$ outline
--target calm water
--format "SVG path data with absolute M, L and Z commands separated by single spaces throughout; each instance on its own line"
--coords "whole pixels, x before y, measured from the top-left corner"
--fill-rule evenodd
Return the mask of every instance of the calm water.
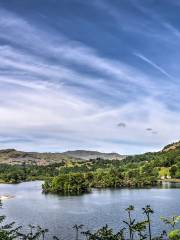
M 39 225 L 45 228 L 49 228 L 52 235 L 62 236 L 64 240 L 69 240 L 74 239 L 74 233 L 71 227 L 75 224 L 84 224 L 89 229 L 95 229 L 104 225 L 107 224 L 115 230 L 119 228 L 121 219 L 126 219 L 126 214 L 124 210 L 128 205 L 133 204 L 137 210 L 138 217 L 140 217 L 141 208 L 147 204 L 149 204 L 154 208 L 155 212 L 153 219 L 153 227 L 156 233 L 164 229 L 164 225 L 159 222 L 160 216 L 180 215 L 180 189 L 176 188 L 170 188 L 170 184 L 166 184 L 160 189 L 133 189 L 111 190 L 95 190 L 90 194 L 86 194 L 82 196 L 66 197 L 54 195 L 45 195 L 41 193 L 41 186 L 42 182 L 38 181 L 34 182 L 28 182 L 15 185 L 0 184 L 0 195 L 7 194 L 14 195 L 15 198 L 4 201 L 2 210 L 0 210 L 0 214 L 6 215 L 8 221 L 15 221 L 19 224 L 24 226 L 30 224 Z M 50 233 L 47 239 L 50 239 Z

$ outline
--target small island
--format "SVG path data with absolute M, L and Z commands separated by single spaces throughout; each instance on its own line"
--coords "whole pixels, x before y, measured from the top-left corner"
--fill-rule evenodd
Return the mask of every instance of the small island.
M 45 181 L 46 182 L 42 185 L 43 191 L 43 192 L 47 193 L 49 192 L 62 194 L 69 195 L 79 195 L 81 194 L 90 192 L 90 187 L 88 181 L 85 174 L 77 173 L 73 173 L 71 174 L 61 174 L 61 175 Z

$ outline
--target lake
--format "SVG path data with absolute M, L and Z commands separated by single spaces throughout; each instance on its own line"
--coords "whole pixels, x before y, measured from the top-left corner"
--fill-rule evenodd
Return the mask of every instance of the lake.
M 126 212 L 123 210 L 133 203 L 137 211 L 133 212 L 135 217 L 142 218 L 141 212 L 141 208 L 148 204 L 151 205 L 155 212 L 153 219 L 153 230 L 157 233 L 165 228 L 163 223 L 159 221 L 160 216 L 165 216 L 180 215 L 180 193 L 179 184 L 164 183 L 162 188 L 141 189 L 118 189 L 114 190 L 110 189 L 102 190 L 93 190 L 92 193 L 79 196 L 67 196 L 49 195 L 42 194 L 41 187 L 42 181 L 35 181 L 33 182 L 27 182 L 14 185 L 12 184 L 0 184 L 0 195 L 7 194 L 15 196 L 14 198 L 3 201 L 3 208 L 0 212 L 0 215 L 7 215 L 7 222 L 15 221 L 20 225 L 27 226 L 28 224 L 39 225 L 45 228 L 49 228 L 50 232 L 46 239 L 51 239 L 50 236 L 56 235 L 61 237 L 66 240 L 70 240 L 74 239 L 75 234 L 72 228 L 73 225 L 78 224 L 84 224 L 85 226 L 84 230 L 89 229 L 96 229 L 106 224 L 107 224 L 115 230 L 119 230 L 118 229 L 122 220 L 126 219 Z

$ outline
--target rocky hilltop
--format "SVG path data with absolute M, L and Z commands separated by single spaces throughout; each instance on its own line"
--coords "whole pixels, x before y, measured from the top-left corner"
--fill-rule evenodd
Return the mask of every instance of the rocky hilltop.
M 103 159 L 116 160 L 121 160 L 125 157 L 121 155 L 116 153 L 103 153 L 95 151 L 89 151 L 81 150 L 73 151 L 69 151 L 61 153 L 47 153 L 27 152 L 19 151 L 15 149 L 7 149 L 3 150 L 0 150 L 0 163 L 5 163 L 13 165 L 17 164 L 21 164 L 25 162 L 27 164 L 47 165 L 55 163 L 59 163 L 65 161 L 87 161 L 91 159 L 93 160 L 99 158 Z
M 167 152 L 173 150 L 180 149 L 180 141 L 176 142 L 171 144 L 169 144 L 162 149 L 162 152 Z

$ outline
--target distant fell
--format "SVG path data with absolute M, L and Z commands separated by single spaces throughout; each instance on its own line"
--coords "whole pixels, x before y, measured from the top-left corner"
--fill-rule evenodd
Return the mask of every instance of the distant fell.
M 64 155 L 69 156 L 75 158 L 86 160 L 101 158 L 102 159 L 117 160 L 121 160 L 125 158 L 126 156 L 118 154 L 119 153 L 104 153 L 96 151 L 77 150 L 73 151 L 69 151 L 63 152 Z
M 6 149 L 0 150 L 0 164 L 4 163 L 13 165 L 26 163 L 27 164 L 31 164 L 42 165 L 42 166 L 59 163 L 66 161 L 86 161 L 98 159 L 109 160 L 121 160 L 137 162 L 145 159 L 148 160 L 155 157 L 165 155 L 179 154 L 180 148 L 180 141 L 174 143 L 166 145 L 161 151 L 157 152 L 147 153 L 138 155 L 130 156 L 121 155 L 117 153 L 105 153 L 97 151 L 79 150 L 69 151 L 57 153 L 45 152 L 47 153 L 29 152 L 19 151 L 15 149 Z
M 46 152 L 48 153 L 29 152 L 19 151 L 15 149 L 3 149 L 5 150 L 0 150 L 0 164 L 4 163 L 13 165 L 26 163 L 27 164 L 47 165 L 51 164 L 60 163 L 64 161 L 85 161 L 97 159 L 97 158 L 111 160 L 121 160 L 126 157 L 119 154 L 115 153 L 103 153 L 95 151 L 89 151 L 81 150 L 73 151 L 69 151 L 62 153 L 54 153 Z

